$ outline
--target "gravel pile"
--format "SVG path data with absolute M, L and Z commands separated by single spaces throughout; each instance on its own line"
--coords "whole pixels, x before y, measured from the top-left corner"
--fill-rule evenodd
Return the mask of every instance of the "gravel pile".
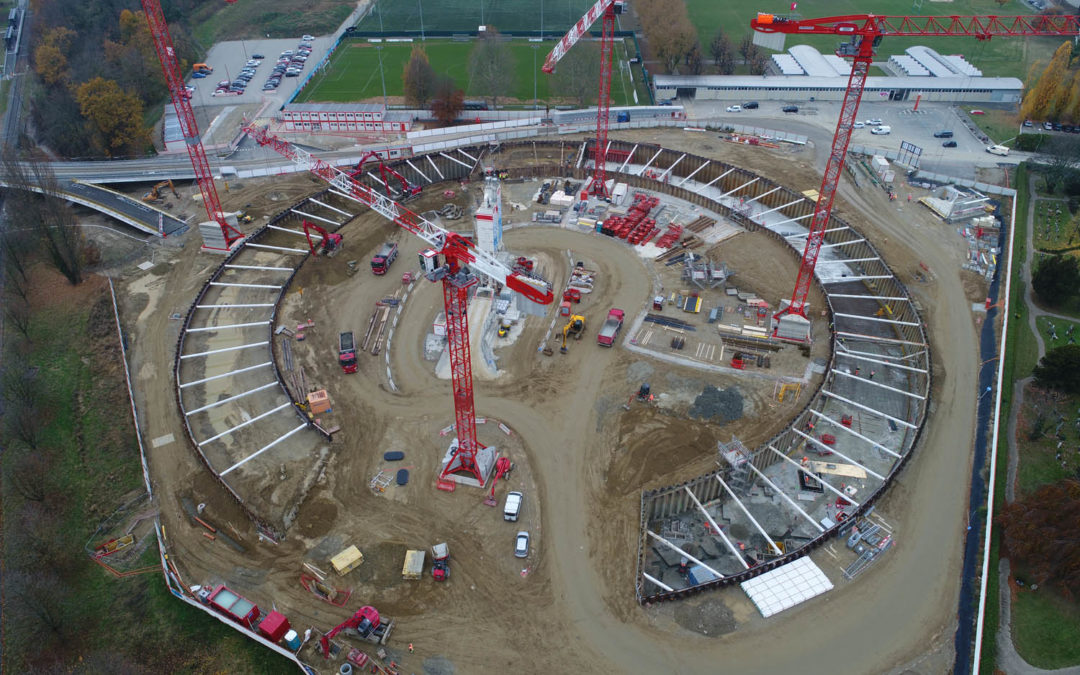
M 740 393 L 733 387 L 723 390 L 718 389 L 710 385 L 706 385 L 702 393 L 697 396 L 687 414 L 692 418 L 723 424 L 735 421 L 742 418 L 744 414 L 744 401 Z
M 706 636 L 715 637 L 732 632 L 737 628 L 737 623 L 731 610 L 720 601 L 710 598 L 701 601 L 697 606 L 693 606 L 689 601 L 678 602 L 674 612 L 674 619 L 683 628 Z

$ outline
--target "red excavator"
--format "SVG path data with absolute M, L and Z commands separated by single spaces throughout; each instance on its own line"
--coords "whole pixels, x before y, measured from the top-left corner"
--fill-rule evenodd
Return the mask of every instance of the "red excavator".
M 303 229 L 305 235 L 312 255 L 316 256 L 321 254 L 328 256 L 333 256 L 340 249 L 343 239 L 341 234 L 335 233 L 328 233 L 325 229 L 314 223 L 305 220 L 302 221 Z M 317 244 L 313 241 L 311 231 L 313 230 L 322 240 Z
M 369 151 L 358 163 L 353 171 L 348 176 L 354 179 L 361 179 L 363 172 L 363 166 L 368 160 L 373 158 L 378 161 L 381 179 L 389 198 L 400 202 L 406 202 L 420 194 L 422 186 L 411 183 L 400 174 L 384 163 L 378 152 Z M 402 190 L 398 191 L 391 186 L 391 177 L 400 182 Z
M 385 644 L 393 628 L 394 620 L 384 621 L 374 607 L 364 606 L 351 617 L 325 634 L 319 642 L 325 658 L 330 659 L 330 641 L 341 631 L 345 629 L 353 629 L 364 640 L 378 644 Z
M 495 486 L 498 480 L 506 475 L 513 469 L 513 465 L 508 457 L 503 456 L 498 458 L 495 465 L 495 472 L 492 481 L 490 495 L 484 500 L 484 504 L 490 506 L 496 506 L 497 502 L 494 497 Z

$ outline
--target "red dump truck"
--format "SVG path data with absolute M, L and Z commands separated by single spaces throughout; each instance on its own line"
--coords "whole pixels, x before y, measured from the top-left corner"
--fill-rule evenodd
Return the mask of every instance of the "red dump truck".
M 339 333 L 339 363 L 344 373 L 351 374 L 357 372 L 357 361 L 354 334 L 350 331 Z
M 373 257 L 371 261 L 371 267 L 374 274 L 380 276 L 385 274 L 398 255 L 398 246 L 396 243 L 388 242 L 383 244 Z
M 612 308 L 609 313 L 597 336 L 597 341 L 599 345 L 609 347 L 613 346 L 623 323 L 624 315 L 623 310 L 616 308 Z
M 200 598 L 215 610 L 249 629 L 253 629 L 260 616 L 259 608 L 252 602 L 232 591 L 223 585 L 219 585 L 213 590 L 200 594 Z

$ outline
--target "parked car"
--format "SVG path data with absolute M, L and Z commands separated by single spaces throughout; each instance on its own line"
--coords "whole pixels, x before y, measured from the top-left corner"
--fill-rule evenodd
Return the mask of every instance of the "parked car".
M 257 60 L 261 60 L 265 59 L 265 56 L 261 54 L 253 54 L 252 53 L 251 58 Z
M 1062 131 L 1064 132 L 1071 133 L 1075 130 L 1073 126 L 1068 124 L 1064 124 L 1063 126 L 1062 124 Z
M 1024 127 L 1028 127 L 1029 128 L 1033 126 L 1033 124 L 1031 120 L 1025 120 L 1023 124 Z
M 192 79 L 202 79 L 208 77 L 207 73 L 201 72 L 195 72 L 191 74 Z
M 265 83 L 262 89 L 264 91 L 271 91 L 275 89 L 278 86 L 268 82 L 266 83 Z
M 742 108 L 738 105 L 732 105 L 726 107 L 726 112 L 732 113 L 736 113 L 741 112 Z
M 294 54 L 293 50 L 284 50 L 280 53 L 282 57 L 288 56 L 292 56 Z
M 782 112 L 787 113 L 797 113 L 799 110 L 798 106 L 794 105 L 787 105 L 782 107 Z
M 891 127 L 886 125 L 881 125 L 883 126 L 878 126 L 871 130 L 871 134 L 878 135 L 889 135 L 891 132 Z
M 520 558 L 524 558 L 528 557 L 530 538 L 528 531 L 520 531 L 516 534 L 514 553 L 515 557 Z
M 957 147 L 957 142 L 952 140 L 948 141 L 946 141 L 942 143 L 942 147 L 949 148 L 953 148 Z
M 1063 126 L 1059 123 L 1053 123 L 1052 127 L 1054 131 L 1061 131 Z
M 942 130 L 934 132 L 933 136 L 936 138 L 952 138 L 954 134 L 951 130 Z
M 285 72 L 285 77 L 298 77 L 300 74 L 300 70 L 290 69 Z
M 230 84 L 230 80 L 226 79 L 226 80 L 219 81 L 217 84 L 218 87 L 226 87 Z
M 1044 122 L 1042 126 L 1044 130 L 1052 130 L 1054 125 L 1050 122 Z
M 866 126 L 879 126 L 883 124 L 883 121 L 879 118 L 872 118 L 865 121 Z
M 306 34 L 302 36 L 302 40 L 306 42 L 312 41 L 315 39 L 314 36 Z
M 854 122 L 853 124 L 853 128 L 856 129 L 861 129 L 865 127 L 865 123 L 861 122 Z
M 755 101 L 749 101 L 742 104 L 743 108 L 748 110 L 753 109 L 759 109 L 759 104 Z
M 982 110 L 978 109 L 972 109 L 974 110 L 970 110 L 970 114 L 973 115 L 982 115 L 986 114 Z

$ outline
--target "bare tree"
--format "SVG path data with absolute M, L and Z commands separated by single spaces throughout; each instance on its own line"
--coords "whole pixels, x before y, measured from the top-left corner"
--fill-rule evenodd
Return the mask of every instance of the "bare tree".
M 1080 140 L 1073 136 L 1055 135 L 1044 147 L 1039 160 L 1045 165 L 1044 177 L 1048 191 L 1053 191 L 1063 183 L 1080 158 Z
M 22 160 L 10 150 L 3 155 L 3 175 L 11 189 L 7 193 L 12 202 L 10 225 L 17 230 L 30 230 L 39 237 L 48 261 L 58 271 L 65 276 L 73 286 L 81 282 L 85 262 L 83 239 L 75 224 L 75 220 L 71 209 L 59 195 L 59 184 L 49 165 L 45 162 L 34 159 Z M 32 193 L 35 188 L 43 193 L 40 197 Z
M 704 59 L 702 54 L 698 45 L 694 44 L 686 57 L 686 64 L 690 74 L 693 75 L 700 75 L 704 70 Z
M 730 75 L 734 73 L 735 67 L 734 48 L 729 38 L 723 32 L 718 30 L 710 44 L 710 54 L 719 73 L 723 75 Z
M 597 83 L 600 75 L 600 58 L 599 45 L 594 42 L 584 42 L 577 45 L 566 54 L 560 61 L 553 77 L 552 84 L 554 90 L 562 97 L 575 100 L 579 106 L 584 107 L 594 101 L 598 93 Z
M 45 452 L 39 450 L 19 452 L 8 472 L 8 477 L 11 487 L 21 496 L 30 502 L 43 502 L 48 494 L 49 479 L 52 468 L 52 464 Z M 35 533 L 35 538 L 41 535 Z
M 500 34 L 493 28 L 489 27 L 478 39 L 469 56 L 468 70 L 470 75 L 469 92 L 491 99 L 493 109 L 497 108 L 498 96 L 514 89 L 516 83 L 515 58 Z
M 35 571 L 31 573 L 19 572 L 8 572 L 5 582 L 9 590 L 9 596 L 19 600 L 15 602 L 8 602 L 5 608 L 6 612 L 16 610 L 16 615 L 11 617 L 9 625 L 17 623 L 35 637 L 37 649 L 47 649 L 50 643 L 66 635 L 65 627 L 70 613 L 70 604 L 69 591 L 61 580 L 55 575 L 45 572 Z M 26 625 L 19 622 L 26 621 Z

